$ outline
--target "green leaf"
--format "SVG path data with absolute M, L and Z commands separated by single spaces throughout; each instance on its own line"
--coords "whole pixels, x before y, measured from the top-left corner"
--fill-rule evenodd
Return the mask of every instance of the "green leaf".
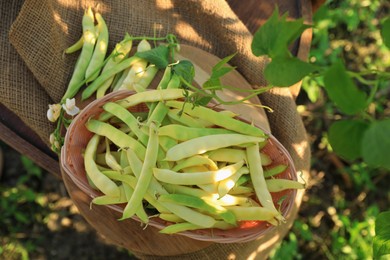
M 359 90 L 347 73 L 344 66 L 341 62 L 336 62 L 325 72 L 324 77 L 324 85 L 329 97 L 341 111 L 349 115 L 353 115 L 364 110 L 367 105 L 366 99 L 366 95 L 363 91 Z
M 389 258 L 390 250 L 390 211 L 386 211 L 379 214 L 376 219 L 375 226 L 375 231 L 376 235 L 373 240 L 373 253 L 374 259 L 379 259 L 383 256 L 388 255 Z
M 180 62 L 173 66 L 172 70 L 174 71 L 172 72 L 183 78 L 186 82 L 191 83 L 192 83 L 193 80 L 195 75 L 195 70 L 194 66 L 192 62 L 188 60 L 181 60 Z
M 364 134 L 362 142 L 362 155 L 365 162 L 370 165 L 376 167 L 383 167 L 390 170 L 390 162 L 389 158 L 390 144 L 390 119 L 385 119 L 385 120 L 373 122 Z
M 275 86 L 284 87 L 288 87 L 298 82 L 303 78 L 312 72 L 316 70 L 316 67 L 295 57 L 276 57 L 267 65 L 264 71 L 264 75 L 267 81 L 271 84 Z
M 214 66 L 212 69 L 212 71 L 216 71 L 220 69 L 225 65 L 229 63 L 228 62 L 237 54 L 235 53 L 233 54 L 232 54 L 228 56 L 227 56 L 222 59 L 215 65 Z
M 272 58 L 279 56 L 285 56 L 289 54 L 288 46 L 300 36 L 303 32 L 305 30 L 311 26 L 303 24 L 303 19 L 299 19 L 294 21 L 286 21 L 287 14 L 285 14 L 279 18 L 279 13 L 278 8 L 275 8 L 274 12 L 268 20 L 255 32 L 251 47 L 254 55 L 257 56 L 267 55 Z
M 220 78 L 236 68 L 229 66 L 225 66 L 235 55 L 235 53 L 224 58 L 215 65 L 213 66 L 211 74 L 209 79 L 204 83 L 202 87 L 205 89 L 213 88 L 214 90 L 217 88 L 214 88 L 220 86 L 219 90 L 220 89 L 222 89 Z
M 381 36 L 385 45 L 390 49 L 390 17 L 386 18 L 382 24 L 381 31 L 380 29 Z
M 169 60 L 169 49 L 167 46 L 161 45 L 159 46 L 151 49 L 147 51 L 142 52 L 138 52 L 134 55 L 140 58 L 144 59 L 153 64 L 157 66 L 157 68 L 162 69 L 166 68 L 167 67 L 169 63 L 168 58 Z
M 368 129 L 369 125 L 368 123 L 361 120 L 340 120 L 335 122 L 330 126 L 328 134 L 329 141 L 335 153 L 345 159 L 350 160 L 354 160 L 362 156 L 361 149 L 362 139 L 365 132 Z

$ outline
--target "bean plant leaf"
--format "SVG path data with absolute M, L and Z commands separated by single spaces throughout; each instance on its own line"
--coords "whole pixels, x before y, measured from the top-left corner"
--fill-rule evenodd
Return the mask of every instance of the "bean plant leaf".
M 381 213 L 377 216 L 375 223 L 375 231 L 376 235 L 373 240 L 373 253 L 374 259 L 382 259 L 382 257 L 386 256 L 387 258 L 390 257 L 390 220 L 389 222 L 390 216 L 390 211 L 386 211 Z
M 218 89 L 222 89 L 220 78 L 226 74 L 230 72 L 235 69 L 235 67 L 227 66 L 226 66 L 231 59 L 235 56 L 235 53 L 224 58 L 215 65 L 213 66 L 210 77 L 203 85 L 203 88 L 207 89 L 212 88 L 215 90 Z
M 272 85 L 280 87 L 288 87 L 298 82 L 303 78 L 316 70 L 315 66 L 294 57 L 275 57 L 266 67 L 264 71 L 264 75 L 267 81 Z
M 369 125 L 367 122 L 360 120 L 340 120 L 335 122 L 331 125 L 329 129 L 328 134 L 329 141 L 335 153 L 341 157 L 348 160 L 354 160 L 362 156 L 361 149 L 362 139 L 365 132 L 368 129 Z
M 192 62 L 188 60 L 180 60 L 178 63 L 173 66 L 173 73 L 174 73 L 183 78 L 186 82 L 191 83 L 192 83 L 193 80 L 195 76 L 195 70 L 194 66 Z
M 390 49 L 390 17 L 386 18 L 382 24 L 382 26 L 380 32 L 381 32 L 381 36 L 385 45 Z
M 367 98 L 366 93 L 358 89 L 354 82 L 348 75 L 344 66 L 341 62 L 336 62 L 325 72 L 324 77 L 324 82 L 325 88 L 329 97 L 342 112 L 349 115 L 353 115 L 364 110 L 367 105 Z
M 163 69 L 167 67 L 169 63 L 169 49 L 167 46 L 161 45 L 159 46 L 151 49 L 147 51 L 142 52 L 138 52 L 134 55 L 138 57 L 146 60 L 152 64 L 156 65 L 158 69 Z
M 390 119 L 386 119 L 381 121 L 376 121 L 372 123 L 365 133 L 362 140 L 362 155 L 365 162 L 371 166 L 378 167 L 383 167 L 390 170 L 390 162 L 389 158 L 390 144 L 390 140 L 389 136 L 390 132 Z
M 278 8 L 275 8 L 274 12 L 268 20 L 255 32 L 251 47 L 254 55 L 257 56 L 267 55 L 272 58 L 279 56 L 288 56 L 289 54 L 288 46 L 298 38 L 303 32 L 305 30 L 311 26 L 305 25 L 302 19 L 298 19 L 294 21 L 286 21 L 287 13 L 286 13 L 279 18 L 279 12 Z

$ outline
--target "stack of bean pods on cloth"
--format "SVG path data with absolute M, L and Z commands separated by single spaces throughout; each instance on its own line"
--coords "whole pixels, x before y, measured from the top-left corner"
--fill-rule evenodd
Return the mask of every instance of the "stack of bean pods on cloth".
M 120 220 L 132 218 L 144 224 L 158 227 L 161 233 L 170 234 L 179 233 L 201 240 L 210 240 L 218 242 L 242 242 L 254 239 L 266 230 L 284 223 L 286 215 L 294 201 L 295 189 L 302 189 L 306 186 L 299 181 L 291 159 L 286 150 L 271 134 L 244 120 L 231 111 L 217 108 L 219 103 L 229 104 L 219 98 L 217 94 L 223 87 L 219 78 L 231 71 L 231 67 L 224 66 L 232 57 L 227 57 L 214 66 L 210 78 L 201 86 L 193 86 L 194 68 L 189 60 L 176 61 L 173 56 L 179 45 L 174 35 L 161 38 L 134 37 L 127 35 L 123 41 L 117 44 L 112 53 L 107 57 L 108 31 L 102 16 L 89 9 L 83 17 L 83 35 L 79 41 L 67 49 L 65 53 L 81 52 L 68 88 L 59 106 L 61 110 L 56 118 L 58 126 L 52 137 L 53 150 L 61 148 L 61 159 L 64 170 L 81 189 L 92 197 L 92 211 L 95 204 L 108 206 L 122 213 Z M 97 99 L 89 104 L 74 118 L 72 112 L 79 113 L 73 99 L 81 89 L 81 100 L 86 100 L 96 93 Z M 55 115 L 53 107 L 48 112 L 49 119 Z M 131 51 L 134 42 L 138 42 L 135 53 Z M 157 43 L 153 48 L 148 41 Z M 65 126 L 66 136 L 62 137 Z

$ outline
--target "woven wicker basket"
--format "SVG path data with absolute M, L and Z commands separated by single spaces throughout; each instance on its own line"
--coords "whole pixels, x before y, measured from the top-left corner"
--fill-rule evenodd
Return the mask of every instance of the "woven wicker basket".
M 94 101 L 87 105 L 77 117 L 73 121 L 67 130 L 65 138 L 65 142 L 61 152 L 61 165 L 62 169 L 78 187 L 92 199 L 103 194 L 98 191 L 93 189 L 88 183 L 84 166 L 83 153 L 86 146 L 93 134 L 86 129 L 85 124 L 89 119 L 98 117 L 103 111 L 102 107 L 105 103 L 122 99 L 135 93 L 130 91 L 120 91 L 111 93 L 100 99 Z M 230 243 L 247 242 L 256 239 L 275 228 L 266 222 L 252 221 L 241 222 L 238 227 L 229 230 L 209 229 L 181 232 L 180 234 L 197 240 L 224 243 Z M 296 172 L 291 158 L 287 151 L 277 139 L 268 133 L 269 137 L 268 144 L 261 150 L 272 158 L 273 163 L 265 168 L 281 164 L 288 165 L 288 169 L 274 178 L 282 178 L 286 179 L 297 180 Z M 285 197 L 280 207 L 283 216 L 287 216 L 292 208 L 296 194 L 296 190 L 286 190 L 282 192 L 271 193 L 275 204 L 283 197 Z M 161 229 L 171 224 L 157 217 L 151 217 L 148 225 Z M 128 109 L 132 112 L 143 112 L 148 110 L 146 104 L 140 104 Z M 126 205 L 108 205 L 110 209 L 121 213 Z M 141 221 L 136 217 L 125 221 Z M 240 120 L 245 121 L 245 120 L 238 118 Z M 102 225 L 104 220 L 102 219 Z

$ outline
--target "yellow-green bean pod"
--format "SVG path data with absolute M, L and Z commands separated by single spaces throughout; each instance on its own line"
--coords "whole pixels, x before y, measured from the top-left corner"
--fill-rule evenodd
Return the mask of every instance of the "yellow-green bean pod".
M 230 165 L 216 171 L 201 172 L 185 173 L 181 173 L 175 172 L 171 170 L 154 168 L 153 171 L 155 178 L 160 181 L 173 184 L 184 185 L 194 185 L 214 183 L 220 181 L 229 177 L 239 170 L 243 165 L 243 161 Z
M 255 143 L 257 144 L 264 141 L 265 139 L 261 137 L 256 137 L 247 135 L 239 134 L 217 134 L 210 136 L 204 136 L 192 139 L 182 142 L 168 150 L 165 159 L 169 161 L 177 161 L 197 154 L 201 154 L 209 151 L 232 146 L 248 143 Z
M 120 197 L 120 191 L 117 185 L 109 178 L 102 173 L 98 168 L 97 164 L 95 163 L 96 149 L 100 140 L 100 135 L 94 135 L 90 140 L 87 145 L 84 156 L 84 162 L 86 173 L 96 187 L 105 194 L 114 197 Z

